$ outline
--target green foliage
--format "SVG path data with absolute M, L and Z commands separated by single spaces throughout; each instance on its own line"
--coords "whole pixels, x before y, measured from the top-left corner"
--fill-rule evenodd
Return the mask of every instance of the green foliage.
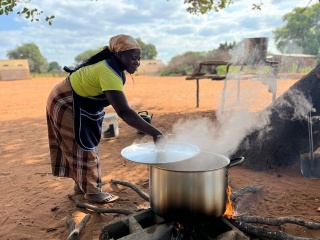
M 27 43 L 17 47 L 16 49 L 10 50 L 7 53 L 7 57 L 10 59 L 28 59 L 30 71 L 34 73 L 42 73 L 47 72 L 48 67 L 48 63 L 46 59 L 42 55 L 37 45 L 33 43 Z
M 17 6 L 16 1 L 6 0 L 2 1 L 0 1 L 0 15 L 4 15 L 3 14 L 7 15 L 11 12 L 13 12 L 14 8 Z
M 195 15 L 204 14 L 209 13 L 207 12 L 213 11 L 217 12 L 227 7 L 230 7 L 228 6 L 234 2 L 231 0 L 222 0 L 218 1 L 210 0 L 184 0 L 184 4 L 188 4 L 189 6 L 186 10 L 190 13 Z
M 155 58 L 157 55 L 156 47 L 152 44 L 146 44 L 139 38 L 136 39 L 141 48 L 141 59 L 155 59 Z
M 146 44 L 139 38 L 136 39 L 139 44 L 140 45 L 142 54 L 141 59 L 154 59 L 157 55 L 156 47 L 152 44 Z M 92 56 L 99 52 L 104 48 L 102 47 L 97 48 L 99 49 L 91 50 L 87 50 L 81 53 L 75 57 L 75 66 L 77 66 L 84 62 L 84 61 L 88 59 Z
M 206 14 L 213 11 L 218 12 L 223 9 L 227 8 L 231 5 L 233 4 L 233 0 L 221 0 L 217 1 L 211 0 L 184 0 L 184 4 L 186 4 L 189 6 L 186 10 L 190 13 L 196 15 L 202 14 Z M 261 0 L 259 2 L 255 3 L 252 4 L 252 10 L 262 10 L 262 6 L 263 4 Z
M 228 51 L 234 48 L 237 44 L 235 41 L 232 43 L 227 43 L 227 40 L 224 44 L 220 44 L 217 50 L 221 50 Z
M 194 72 L 198 66 L 199 62 L 203 60 L 205 56 L 205 53 L 201 52 L 195 52 L 189 51 L 185 53 L 184 54 L 173 57 L 170 61 L 168 65 L 164 70 L 164 71 L 169 73 L 169 75 L 185 75 L 189 72 Z
M 231 43 L 224 42 L 224 44 L 220 44 L 219 48 L 206 52 L 195 52 L 189 51 L 184 53 L 184 54 L 173 57 L 168 64 L 161 74 L 165 76 L 170 75 L 185 75 L 189 73 L 199 72 L 199 63 L 205 61 L 217 60 L 224 61 L 229 61 L 231 58 L 229 50 L 233 48 L 236 44 L 235 42 Z M 225 69 L 221 68 L 213 68 L 209 66 L 202 66 L 201 72 L 213 73 L 216 72 L 221 75 Z
M 7 15 L 10 13 L 14 12 L 18 6 L 19 3 L 25 5 L 25 4 L 30 2 L 30 0 L 0 0 L 0 15 L 4 15 L 3 14 Z M 43 12 L 44 11 L 40 11 L 36 8 L 31 9 L 27 7 L 23 7 L 22 10 L 16 12 L 20 16 L 24 16 L 27 20 L 28 18 L 31 22 L 35 21 L 39 21 L 39 18 L 38 18 Z M 53 16 L 47 16 L 45 17 L 45 21 L 48 22 L 49 25 L 52 25 L 52 22 L 55 17 L 55 16 L 51 15 Z
M 320 43 L 320 2 L 309 7 L 305 8 L 295 8 L 292 12 L 288 13 L 283 16 L 283 21 L 286 22 L 286 25 L 273 31 L 275 38 L 276 47 L 280 52 L 285 53 L 297 53 L 297 48 L 301 48 L 304 54 L 319 55 Z
M 103 48 L 104 47 L 99 47 L 99 48 L 92 50 L 87 50 L 81 53 L 75 57 L 75 66 L 77 66 L 84 62 L 84 61 L 88 59 L 92 56 L 96 54 L 102 50 Z
M 48 68 L 47 72 L 60 71 L 62 71 L 62 67 L 57 63 L 59 62 L 50 62 L 48 66 Z

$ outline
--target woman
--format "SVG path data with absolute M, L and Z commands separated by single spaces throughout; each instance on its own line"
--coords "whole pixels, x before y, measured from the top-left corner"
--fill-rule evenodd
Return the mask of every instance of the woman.
M 123 86 L 126 80 L 124 70 L 131 74 L 136 71 L 140 64 L 141 48 L 137 42 L 133 37 L 126 35 L 118 35 L 110 38 L 109 45 L 100 52 L 90 58 L 74 70 L 64 69 L 70 73 L 68 78 L 55 86 L 52 90 L 47 101 L 47 120 L 50 151 L 52 170 L 54 176 L 65 177 L 72 178 L 75 182 L 74 190 L 78 193 L 85 193 L 84 197 L 90 201 L 99 202 L 114 202 L 118 197 L 102 191 L 101 172 L 99 154 L 97 146 L 100 140 L 101 134 L 102 123 L 104 115 L 104 107 L 111 105 L 119 116 L 129 125 L 153 137 L 155 143 L 162 139 L 164 135 L 160 131 L 144 120 L 133 110 L 129 106 L 125 95 L 123 91 Z

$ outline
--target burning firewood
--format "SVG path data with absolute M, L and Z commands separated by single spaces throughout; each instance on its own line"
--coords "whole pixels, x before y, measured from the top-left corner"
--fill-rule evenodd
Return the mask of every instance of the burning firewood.
M 246 216 L 235 216 L 229 220 L 233 225 L 247 234 L 270 239 L 277 240 L 315 240 L 311 238 L 298 237 L 290 235 L 281 231 L 272 230 L 265 228 L 256 226 L 253 224 L 261 224 L 273 226 L 279 226 L 288 223 L 295 224 L 309 228 L 314 229 L 320 229 L 320 223 L 310 222 L 300 219 L 291 217 L 271 218 L 258 217 Z M 137 212 L 133 210 L 118 209 L 114 209 L 100 208 L 93 205 L 82 202 L 73 195 L 69 195 L 68 197 L 75 202 L 77 207 L 85 208 L 90 209 L 98 213 L 117 213 L 129 215 Z M 129 187 L 139 194 L 144 200 L 149 201 L 149 195 L 145 193 L 137 186 L 131 183 L 119 180 L 113 179 L 110 181 L 115 184 L 120 184 Z M 249 192 L 256 193 L 262 189 L 252 186 L 247 186 L 235 191 L 233 191 L 230 196 L 230 199 L 233 200 Z M 68 224 L 72 227 L 72 223 L 66 223 Z
M 118 184 L 129 187 L 133 190 L 140 196 L 144 199 L 144 200 L 149 201 L 149 195 L 141 190 L 137 185 L 127 182 L 120 180 L 115 179 L 111 179 L 111 182 L 115 184 Z M 235 191 L 232 191 L 231 198 L 231 200 L 234 200 L 239 197 L 245 194 L 250 192 L 252 193 L 256 193 L 260 191 L 261 189 L 254 186 L 247 186 Z

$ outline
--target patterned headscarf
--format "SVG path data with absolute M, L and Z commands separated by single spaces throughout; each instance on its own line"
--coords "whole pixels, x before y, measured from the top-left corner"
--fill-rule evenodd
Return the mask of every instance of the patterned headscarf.
M 117 52 L 129 50 L 134 49 L 141 49 L 141 48 L 138 43 L 133 37 L 128 35 L 121 34 L 110 38 L 108 47 L 111 52 Z

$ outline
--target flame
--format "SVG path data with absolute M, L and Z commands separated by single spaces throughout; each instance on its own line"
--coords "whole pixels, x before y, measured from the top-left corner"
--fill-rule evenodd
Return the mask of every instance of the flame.
M 227 199 L 226 210 L 224 214 L 223 213 L 223 217 L 227 218 L 228 219 L 236 219 L 237 214 L 238 215 L 237 211 L 233 208 L 233 203 L 231 199 L 231 196 L 232 190 L 229 185 L 226 190 L 227 192 Z

